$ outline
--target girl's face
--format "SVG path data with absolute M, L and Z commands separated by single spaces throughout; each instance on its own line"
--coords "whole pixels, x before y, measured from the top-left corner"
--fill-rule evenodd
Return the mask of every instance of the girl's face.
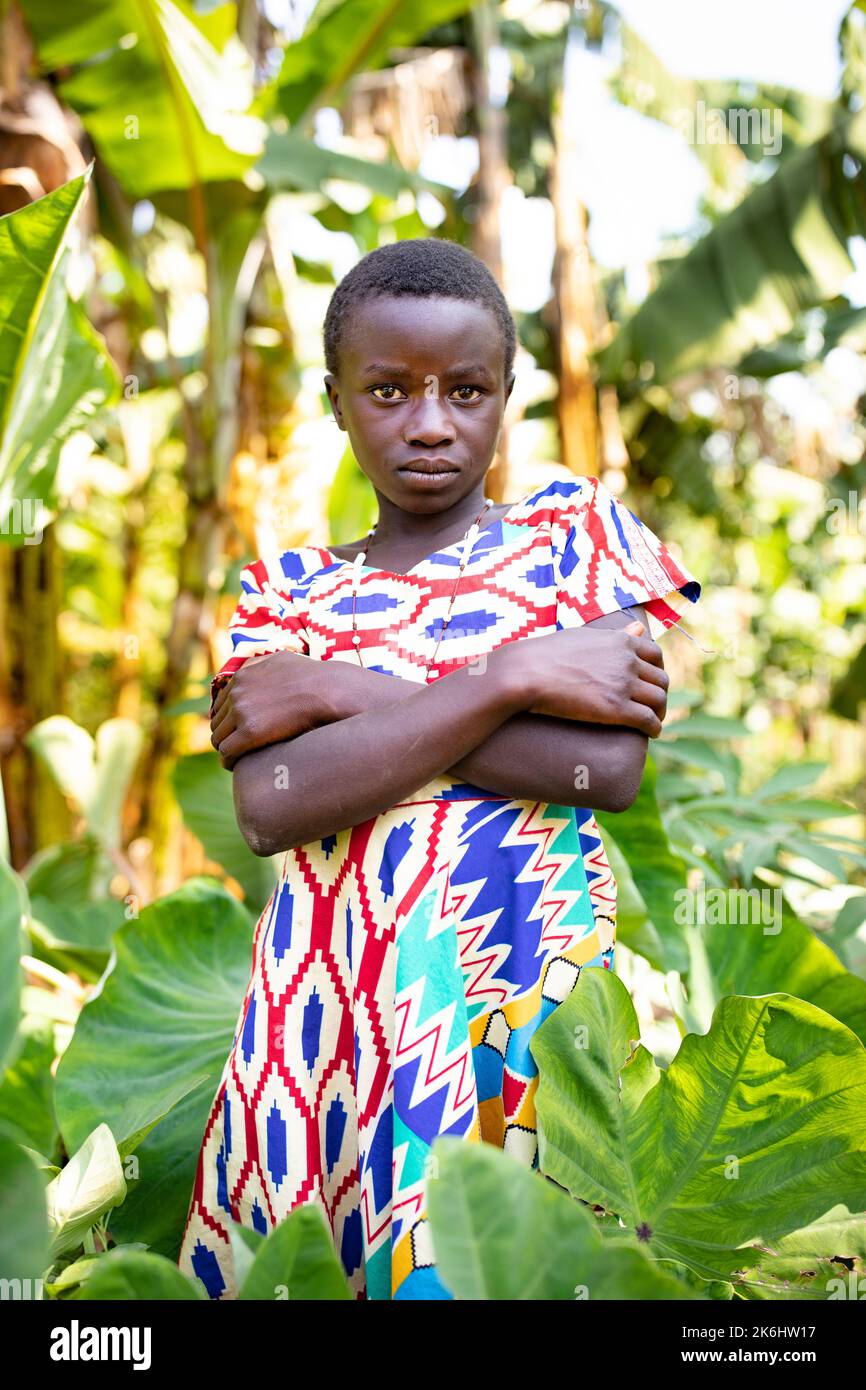
M 341 345 L 339 378 L 328 374 L 324 380 L 337 424 L 348 432 L 356 459 L 380 498 L 407 512 L 430 514 L 445 511 L 481 485 L 495 453 L 505 405 L 514 383 L 514 374 L 504 381 L 504 344 L 496 316 L 483 304 L 436 296 L 423 298 L 383 296 L 367 301 L 353 311 Z

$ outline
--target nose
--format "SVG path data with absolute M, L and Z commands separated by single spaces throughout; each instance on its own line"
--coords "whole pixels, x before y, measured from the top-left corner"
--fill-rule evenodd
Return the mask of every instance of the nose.
M 407 443 L 414 446 L 419 445 L 427 448 L 455 441 L 457 434 L 453 419 L 444 402 L 438 396 L 429 396 L 425 394 L 415 400 L 412 410 L 405 419 L 404 436 Z

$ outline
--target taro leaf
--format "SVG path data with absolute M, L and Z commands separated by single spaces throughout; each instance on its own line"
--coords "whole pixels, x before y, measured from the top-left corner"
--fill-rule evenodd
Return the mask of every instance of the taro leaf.
M 198 1281 L 186 1278 L 172 1261 L 160 1254 L 130 1250 L 122 1247 L 111 1251 L 96 1261 L 74 1296 L 76 1300 L 119 1301 L 158 1301 L 199 1300 L 207 1297 Z
M 89 830 L 100 844 L 108 848 L 119 847 L 121 835 L 121 815 L 127 790 L 134 771 L 142 740 L 141 730 L 132 720 L 110 719 L 101 725 L 94 738 L 66 716 L 56 715 L 45 719 L 33 727 L 26 736 L 26 742 L 46 763 L 62 792 L 74 802 L 84 816 Z
M 582 1299 L 691 1299 L 699 1296 L 649 1260 L 633 1239 L 604 1241 L 595 1216 L 543 1178 L 494 1146 L 444 1138 L 435 1143 L 436 1177 L 428 1181 L 429 1220 L 440 1280 L 458 1299 L 516 1301 Z
M 27 895 L 21 879 L 4 860 L 0 859 L 0 1064 L 9 1059 L 15 1043 L 20 1015 L 22 976 L 20 964 L 23 940 L 21 927 L 28 916 Z
M 126 920 L 125 902 L 105 895 L 116 869 L 109 856 L 91 835 L 85 834 L 81 839 L 53 845 L 37 853 L 23 871 L 31 901 L 28 932 L 33 944 L 33 953 L 62 971 L 73 970 L 86 980 L 97 981 L 108 962 L 113 932 Z
M 32 1159 L 9 1134 L 0 1131 L 0 1279 L 34 1280 L 41 1277 L 49 1262 L 49 1235 L 44 1181 Z
M 244 841 L 236 822 L 231 777 L 220 765 L 215 752 L 184 756 L 178 760 L 172 772 L 172 784 L 186 825 L 201 841 L 208 859 L 219 865 L 241 885 L 250 908 L 258 913 L 265 904 L 277 883 L 276 857 L 260 857 L 253 854 Z
M 54 1079 L 51 1069 L 55 1056 L 53 1029 L 40 1021 L 24 1035 L 20 1050 L 14 1062 L 8 1066 L 0 1082 L 0 1124 L 7 1133 L 43 1155 L 54 1156 L 58 1131 L 54 1107 Z
M 310 1301 L 351 1301 L 352 1296 L 323 1214 L 319 1206 L 308 1204 L 297 1208 L 281 1221 L 256 1250 L 239 1292 L 241 1300 L 273 1300 L 277 1298 Z
M 744 890 L 722 890 L 727 916 L 734 916 L 734 924 L 704 924 L 700 927 L 710 968 L 715 1003 L 726 995 L 762 995 L 779 992 L 794 995 L 840 1020 L 866 1044 L 866 982 L 846 970 L 832 950 L 784 905 L 777 917 L 764 909 L 762 918 L 756 888 L 747 902 Z M 707 905 L 710 901 L 711 890 L 707 890 Z
M 46 1197 L 52 1252 L 56 1255 L 80 1245 L 87 1233 L 96 1222 L 125 1200 L 127 1190 L 119 1153 L 113 1136 L 107 1125 L 99 1124 L 46 1188 Z
M 606 835 L 611 837 L 627 861 L 636 887 L 644 902 L 651 922 L 662 945 L 662 958 L 652 963 L 665 970 L 685 971 L 689 962 L 682 930 L 675 922 L 676 893 L 686 887 L 686 869 L 682 861 L 672 850 L 661 820 L 655 792 L 656 768 L 652 759 L 648 759 L 638 798 L 628 810 L 620 814 L 598 813 L 597 818 Z
M 252 923 L 247 911 L 217 881 L 199 878 L 143 910 L 140 919 L 126 923 L 114 936 L 115 962 L 96 997 L 86 1004 L 57 1073 L 57 1114 L 67 1147 L 75 1149 L 98 1122 L 109 1124 L 123 1153 L 135 1142 L 140 1176 L 132 1178 L 126 1203 L 113 1215 L 110 1228 L 118 1241 L 140 1240 L 172 1258 L 177 1255 L 193 1183 L 196 1161 L 209 1111 L 233 1039 L 249 976 Z M 157 1127 L 140 1143 L 141 1133 L 159 1119 Z
M 866 1210 L 866 1050 L 850 1030 L 822 1010 L 788 995 L 722 999 L 707 1035 L 688 1034 L 668 1070 L 662 1073 L 640 1043 L 636 1013 L 623 982 L 605 970 L 585 967 L 572 993 L 541 1026 L 529 1046 L 541 1072 L 537 1101 L 541 1170 L 574 1195 L 617 1214 L 656 1259 L 680 1261 L 708 1279 L 726 1278 L 765 1259 L 761 1249 L 818 1221 L 835 1205 L 853 1212 Z

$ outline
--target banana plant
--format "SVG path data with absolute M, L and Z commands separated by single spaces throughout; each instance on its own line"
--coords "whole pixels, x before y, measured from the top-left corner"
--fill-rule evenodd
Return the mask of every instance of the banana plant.
M 722 365 L 732 372 L 749 353 L 770 346 L 792 330 L 800 314 L 837 296 L 854 268 L 847 246 L 848 239 L 866 231 L 861 169 L 866 155 L 866 113 L 839 113 L 823 137 L 789 157 L 767 181 L 758 185 L 667 272 L 665 276 L 597 358 L 602 381 L 621 383 L 626 395 L 649 382 L 664 384 L 689 372 Z
M 17 545 L 38 542 L 44 522 L 43 509 L 52 505 L 54 479 L 61 447 L 73 431 L 82 427 L 117 396 L 119 382 L 102 338 L 90 324 L 80 305 L 71 299 L 66 287 L 67 251 L 91 175 L 89 171 L 22 209 L 0 219 L 0 540 Z

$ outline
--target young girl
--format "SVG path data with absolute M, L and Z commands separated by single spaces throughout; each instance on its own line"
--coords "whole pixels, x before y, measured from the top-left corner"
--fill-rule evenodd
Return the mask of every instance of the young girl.
M 638 794 L 649 739 L 663 728 L 668 680 L 654 636 L 676 623 L 700 585 L 595 477 L 553 481 L 508 504 L 492 504 L 483 490 L 514 379 L 515 326 L 501 292 L 483 263 L 455 243 L 419 238 L 367 254 L 336 288 L 325 321 L 326 386 L 333 411 L 378 499 L 378 520 L 366 537 L 347 546 L 302 546 L 246 566 L 232 632 L 234 652 L 213 681 L 212 739 L 232 777 L 239 827 L 256 854 L 283 854 L 280 881 L 256 925 L 251 978 L 202 1144 L 179 1265 L 218 1299 L 237 1295 L 228 1233 L 232 1219 L 266 1234 L 300 1203 L 319 1202 L 357 1298 L 448 1299 L 436 1271 L 424 1204 L 432 1143 L 441 1134 L 497 1144 L 527 1166 L 537 1167 L 536 1070 L 528 1046 L 538 1025 L 570 993 L 583 965 L 613 967 L 615 887 L 591 808 L 624 811 Z

